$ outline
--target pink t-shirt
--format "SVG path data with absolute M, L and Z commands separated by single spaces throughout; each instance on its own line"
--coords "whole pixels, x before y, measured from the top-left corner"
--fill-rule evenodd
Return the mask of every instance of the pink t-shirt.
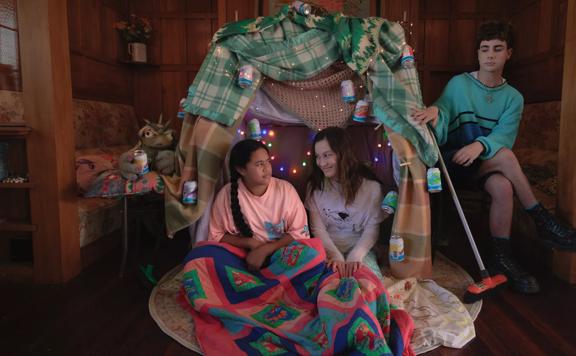
M 294 187 L 286 181 L 272 177 L 266 192 L 261 196 L 254 196 L 239 179 L 238 196 L 241 209 L 244 219 L 252 229 L 254 238 L 266 242 L 281 238 L 283 234 L 289 234 L 295 239 L 306 239 L 310 237 L 305 209 Z M 229 182 L 219 192 L 212 207 L 208 240 L 213 241 L 218 241 L 226 234 L 240 234 L 233 220 L 230 205 L 230 192 L 231 186 Z

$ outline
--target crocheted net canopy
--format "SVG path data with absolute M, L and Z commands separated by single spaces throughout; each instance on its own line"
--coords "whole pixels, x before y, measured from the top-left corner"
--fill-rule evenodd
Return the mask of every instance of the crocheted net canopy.
M 343 101 L 341 93 L 341 82 L 348 79 L 353 82 L 357 100 L 363 98 L 365 93 L 365 87 L 362 79 L 343 62 L 338 62 L 310 79 L 299 81 L 278 81 L 268 78 L 263 83 L 261 88 L 274 100 L 285 108 L 303 119 L 307 126 L 315 130 L 320 130 L 330 126 L 345 127 L 350 121 L 356 102 L 348 103 Z

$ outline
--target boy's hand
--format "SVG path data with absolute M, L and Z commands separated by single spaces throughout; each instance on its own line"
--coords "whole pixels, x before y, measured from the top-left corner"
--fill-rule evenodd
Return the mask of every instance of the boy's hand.
M 423 110 L 416 110 L 412 112 L 411 117 L 417 124 L 424 125 L 429 122 L 430 122 L 433 127 L 437 127 L 436 126 L 438 119 L 438 108 L 435 106 L 431 106 Z
M 477 141 L 465 146 L 459 150 L 455 153 L 452 159 L 453 162 L 459 165 L 462 165 L 466 167 L 471 165 L 474 161 L 484 150 L 484 146 L 480 142 Z

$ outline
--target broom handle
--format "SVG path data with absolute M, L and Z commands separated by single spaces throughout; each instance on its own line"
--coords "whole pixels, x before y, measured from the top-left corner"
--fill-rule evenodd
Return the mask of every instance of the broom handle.
M 485 268 L 474 239 L 466 219 L 462 208 L 451 180 L 435 137 L 429 126 L 427 125 L 428 132 L 432 137 L 433 143 L 435 148 L 438 153 L 440 164 L 442 170 L 448 186 L 450 192 L 454 202 L 459 216 L 462 223 L 470 244 L 479 267 L 482 273 L 485 269 Z

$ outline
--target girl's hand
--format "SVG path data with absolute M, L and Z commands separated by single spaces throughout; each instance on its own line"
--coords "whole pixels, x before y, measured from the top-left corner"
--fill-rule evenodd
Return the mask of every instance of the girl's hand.
M 417 124 L 424 125 L 430 121 L 433 127 L 437 127 L 436 126 L 438 119 L 438 108 L 435 106 L 431 106 L 423 110 L 416 110 L 412 112 L 411 117 Z
M 353 277 L 354 273 L 360 268 L 362 262 L 353 262 L 337 261 L 333 260 L 328 262 L 328 267 L 332 269 L 332 271 L 340 274 L 340 278 L 344 278 Z
M 266 243 L 260 243 L 260 246 L 250 251 L 247 256 L 246 259 L 247 264 L 250 271 L 257 271 L 261 269 L 267 257 L 271 254 L 266 247 Z
M 360 267 L 361 266 L 361 262 L 346 262 L 345 275 L 344 277 L 353 277 L 353 276 Z
M 258 240 L 254 238 L 249 238 L 249 240 L 250 240 L 248 245 L 248 249 L 251 250 L 251 251 L 256 249 L 264 244 L 265 244 L 265 242 Z
M 344 276 L 346 263 L 343 261 L 334 260 L 330 260 L 327 264 L 328 267 L 331 268 L 334 273 L 339 273 L 342 278 Z

